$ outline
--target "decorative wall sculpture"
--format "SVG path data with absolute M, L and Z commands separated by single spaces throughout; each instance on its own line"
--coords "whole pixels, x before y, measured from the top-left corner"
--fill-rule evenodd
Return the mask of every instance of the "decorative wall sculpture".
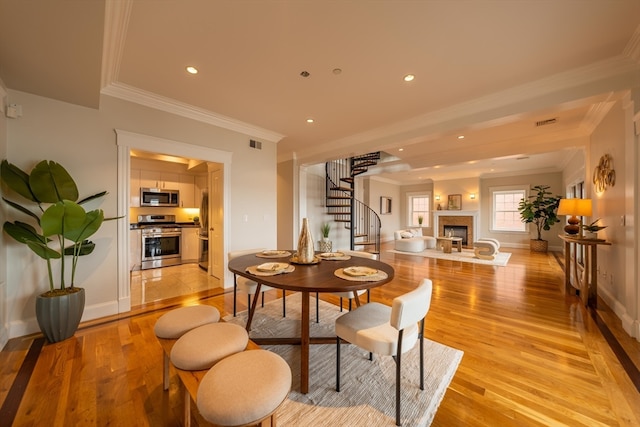
M 609 186 L 613 187 L 615 184 L 615 171 L 613 168 L 613 161 L 611 157 L 607 153 L 601 157 L 598 165 L 595 169 L 593 175 L 593 182 L 596 193 L 601 193 L 605 191 Z

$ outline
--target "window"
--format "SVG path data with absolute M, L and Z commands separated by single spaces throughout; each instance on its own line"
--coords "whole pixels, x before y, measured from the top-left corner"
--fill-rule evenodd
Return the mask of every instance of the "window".
M 492 217 L 491 230 L 495 231 L 526 232 L 526 224 L 522 222 L 518 208 L 520 201 L 527 197 L 527 189 L 524 187 L 520 188 L 514 187 L 509 188 L 495 189 L 490 189 L 492 205 L 491 219 Z
M 423 219 L 421 226 L 424 227 L 430 227 L 430 198 L 431 198 L 430 194 L 419 193 L 419 194 L 408 194 L 409 205 L 408 210 L 409 215 L 408 222 L 410 226 L 420 226 L 419 219 L 420 215 Z

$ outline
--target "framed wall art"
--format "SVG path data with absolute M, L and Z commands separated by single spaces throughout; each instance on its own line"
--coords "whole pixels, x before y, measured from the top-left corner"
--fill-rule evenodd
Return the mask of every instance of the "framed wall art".
M 393 213 L 392 212 L 392 198 L 390 197 L 381 196 L 380 199 L 380 214 L 384 215 Z
M 452 195 L 448 195 L 448 204 L 447 206 L 448 210 L 461 210 L 461 201 L 462 199 L 461 194 L 456 194 Z

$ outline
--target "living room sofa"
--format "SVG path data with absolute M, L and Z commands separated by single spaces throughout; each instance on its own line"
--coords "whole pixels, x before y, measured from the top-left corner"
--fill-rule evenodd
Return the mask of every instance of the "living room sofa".
M 421 228 L 398 230 L 394 232 L 395 250 L 407 252 L 421 252 L 427 249 L 431 249 L 436 247 L 436 239 L 431 236 L 424 236 Z

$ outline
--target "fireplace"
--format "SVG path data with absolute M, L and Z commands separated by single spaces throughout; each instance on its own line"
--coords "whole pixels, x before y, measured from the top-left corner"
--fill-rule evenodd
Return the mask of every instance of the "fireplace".
M 443 236 L 452 237 L 458 237 L 462 238 L 462 243 L 463 247 L 468 245 L 468 227 L 465 225 L 445 225 L 443 231 Z
M 434 213 L 434 236 L 448 236 L 450 230 L 455 237 L 460 237 L 463 239 L 462 246 L 467 247 L 472 247 L 473 243 L 476 239 L 477 228 L 476 225 L 478 212 L 474 211 L 438 211 Z

